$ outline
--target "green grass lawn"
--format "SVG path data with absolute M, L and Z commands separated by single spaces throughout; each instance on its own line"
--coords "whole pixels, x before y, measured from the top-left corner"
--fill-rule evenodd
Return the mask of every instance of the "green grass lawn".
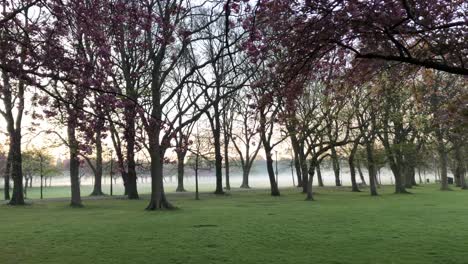
M 259 263 L 468 263 L 468 191 L 440 192 L 434 184 L 415 188 L 412 195 L 394 195 L 390 186 L 379 189 L 381 196 L 372 198 L 366 193 L 353 193 L 343 190 L 317 188 L 316 202 L 307 202 L 297 190 L 283 190 L 281 197 L 270 197 L 266 190 L 246 192 L 233 192 L 228 196 L 221 197 L 205 194 L 200 201 L 192 200 L 192 196 L 170 194 L 170 200 L 181 209 L 173 211 L 152 212 L 144 211 L 147 201 L 109 200 L 85 201 L 85 208 L 77 209 L 69 208 L 66 202 L 34 201 L 32 205 L 21 207 L 0 206 L 0 263 L 58 263 L 63 264 L 82 263 L 232 263 L 236 264 Z

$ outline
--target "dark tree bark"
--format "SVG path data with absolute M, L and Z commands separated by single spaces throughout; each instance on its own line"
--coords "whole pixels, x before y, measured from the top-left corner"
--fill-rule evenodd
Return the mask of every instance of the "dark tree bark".
M 316 168 L 317 176 L 318 184 L 320 187 L 324 187 L 324 185 L 321 172 L 320 163 L 317 163 Z
M 306 159 L 305 154 L 303 149 L 301 149 L 299 153 L 300 162 L 302 179 L 303 183 L 302 189 L 302 193 L 307 193 L 308 184 L 308 180 L 304 179 L 309 177 L 305 175 L 309 175 L 309 171 Z
M 372 142 L 368 139 L 365 140 L 367 159 L 369 175 L 370 192 L 371 196 L 376 196 L 378 195 L 376 185 L 376 172 L 373 154 L 373 146 Z
M 100 196 L 104 195 L 103 191 L 102 190 L 102 182 L 103 168 L 102 161 L 103 163 L 102 152 L 103 152 L 102 147 L 101 131 L 98 129 L 96 132 L 96 162 L 94 174 L 94 185 L 92 193 L 89 195 L 94 196 Z
M 245 168 L 244 170 L 243 168 L 242 179 L 242 183 L 240 187 L 241 188 L 248 188 L 246 189 L 250 188 L 249 183 L 249 176 L 250 168 Z
M 213 115 L 207 113 L 210 124 L 212 131 L 214 143 L 213 148 L 214 146 L 215 158 L 215 166 L 216 184 L 216 188 L 214 193 L 219 195 L 226 194 L 223 190 L 222 175 L 222 160 L 223 158 L 221 152 L 221 127 L 219 107 L 218 104 L 213 104 L 213 111 L 214 109 Z M 219 98 L 220 88 L 218 85 L 216 88 L 216 101 L 219 102 Z
M 273 167 L 272 148 L 270 140 L 272 136 L 268 135 L 267 136 L 266 119 L 265 111 L 266 110 L 262 109 L 258 112 L 260 112 L 260 134 L 266 158 L 266 165 L 270 183 L 271 195 L 274 196 L 280 196 L 280 194 L 277 183 L 275 177 L 275 175 Z
M 4 91 L 3 98 L 6 110 L 3 114 L 7 122 L 7 129 L 10 140 L 10 146 L 11 158 L 10 163 L 11 175 L 13 182 L 13 191 L 9 205 L 24 205 L 23 180 L 22 162 L 21 145 L 21 124 L 24 107 L 24 84 L 21 80 L 19 84 L 19 93 L 16 98 L 19 98 L 17 114 L 16 115 L 16 121 L 13 116 L 13 98 L 8 77 L 4 73 Z
M 70 113 L 72 111 L 68 111 L 69 115 L 67 125 L 68 143 L 70 158 L 70 171 L 71 193 L 71 199 L 70 206 L 75 207 L 82 207 L 82 204 L 80 190 L 80 183 L 79 170 L 80 162 L 78 157 L 79 153 L 78 142 L 76 138 L 76 121 Z
M 214 193 L 217 194 L 224 194 L 223 188 L 222 177 L 222 164 L 221 143 L 220 138 L 219 121 L 219 117 L 215 119 L 217 129 L 214 129 L 213 134 L 214 140 L 215 158 L 215 162 L 216 184 L 216 188 Z
M 356 165 L 361 181 L 361 182 L 363 185 L 367 185 L 365 178 L 362 171 L 361 164 L 361 162 L 358 158 L 356 161 Z
M 294 154 L 294 165 L 297 178 L 298 183 L 297 187 L 300 188 L 303 186 L 302 176 L 300 162 L 299 158 L 296 152 Z
M 124 187 L 124 195 L 128 195 L 128 177 L 127 170 L 125 164 L 125 160 L 124 155 L 122 151 L 122 142 L 116 128 L 114 122 L 113 124 L 112 120 L 110 116 L 108 118 L 109 122 L 110 132 L 113 145 L 116 152 L 118 169 L 121 173 L 121 175 Z
M 441 172 L 441 176 L 440 181 L 441 181 L 441 185 L 440 189 L 443 190 L 451 190 L 448 185 L 447 164 L 447 154 L 446 147 L 444 141 L 442 129 L 440 126 L 436 128 L 436 135 L 437 149 L 439 156 L 439 160 Z
M 462 151 L 463 144 L 460 143 L 462 142 L 455 142 L 454 147 L 454 153 L 456 164 L 456 166 L 455 173 L 459 180 L 459 187 L 461 187 L 461 189 L 468 189 L 468 185 L 466 183 L 465 176 L 466 170 L 464 161 L 463 150 Z
M 352 192 L 360 192 L 359 188 L 356 181 L 356 177 L 355 160 L 355 156 L 358 146 L 359 139 L 357 139 L 355 143 L 354 141 L 350 154 L 348 158 L 348 162 L 350 170 L 350 174 L 352 186 Z
M 177 167 L 178 165 L 177 172 L 178 176 L 177 177 L 177 185 L 176 192 L 186 192 L 185 188 L 184 187 L 184 170 L 185 166 L 184 161 L 186 153 L 187 152 L 180 151 L 178 152 L 177 153 L 177 158 L 178 162 Z
M 313 186 L 313 180 L 315 169 L 315 168 L 317 165 L 317 161 L 315 157 L 313 157 L 310 161 L 308 174 L 307 181 L 307 185 L 306 183 L 307 188 L 306 195 L 306 201 L 312 201 L 314 200 L 313 193 L 313 189 L 312 184 Z
M 10 185 L 11 167 L 11 150 L 9 150 L 7 155 L 5 167 L 4 176 L 4 198 L 5 200 L 9 200 L 10 198 Z
M 230 174 L 229 155 L 229 135 L 228 135 L 225 130 L 224 137 L 224 151 L 225 169 L 225 183 L 226 187 L 225 188 L 226 190 L 230 190 L 231 189 L 230 184 Z
M 337 186 L 341 186 L 340 173 L 340 168 L 339 159 L 335 148 L 332 148 L 331 151 L 331 157 L 332 163 L 335 179 L 335 185 Z
M 126 115 L 126 125 L 125 134 L 127 145 L 126 151 L 127 171 L 127 195 L 128 199 L 139 199 L 139 196 L 137 188 L 137 179 L 136 170 L 135 153 L 136 131 L 135 125 L 136 119 L 135 121 L 136 114 L 135 107 L 132 103 L 131 106 L 125 109 Z
M 164 151 L 162 150 L 160 145 L 156 142 L 159 139 L 154 139 L 152 144 L 150 146 L 151 166 L 150 170 L 151 170 L 152 183 L 151 184 L 152 191 L 149 205 L 146 208 L 146 210 L 174 209 L 175 207 L 172 206 L 167 199 L 164 191 L 163 174 L 163 165 Z M 159 127 L 154 129 L 159 130 Z M 159 131 L 156 132 L 159 134 Z
M 297 137 L 296 127 L 297 121 L 296 119 L 293 115 L 290 119 L 291 124 L 287 123 L 286 127 L 290 138 L 293 150 L 294 156 L 294 162 L 298 184 L 297 187 L 303 187 L 302 175 L 301 171 L 300 152 L 301 146 Z
M 269 178 L 271 190 L 271 195 L 274 196 L 280 196 L 280 194 L 276 180 L 273 166 L 273 160 L 271 152 L 272 150 L 270 146 L 269 148 L 269 144 L 266 148 L 265 143 L 266 142 L 263 142 L 265 150 L 266 160 L 267 170 Z

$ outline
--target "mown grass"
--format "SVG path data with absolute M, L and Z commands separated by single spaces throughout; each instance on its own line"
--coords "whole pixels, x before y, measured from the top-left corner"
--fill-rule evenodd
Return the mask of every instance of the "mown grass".
M 201 201 L 196 201 L 189 195 L 170 195 L 170 200 L 181 209 L 173 211 L 152 212 L 144 211 L 147 201 L 109 200 L 99 200 L 85 201 L 85 207 L 80 209 L 69 208 L 66 201 L 34 201 L 32 205 L 21 207 L 0 206 L 0 264 L 17 263 L 185 263 L 369 263 L 468 263 L 468 191 L 440 192 L 436 186 L 428 185 L 423 187 L 417 187 L 412 195 L 394 195 L 390 186 L 380 189 L 380 197 L 370 197 L 367 192 L 353 194 L 345 189 L 317 189 L 316 202 L 303 201 L 305 196 L 292 189 L 283 190 L 281 197 L 270 197 L 265 189 L 248 192 L 233 192 L 227 196 L 203 195 Z

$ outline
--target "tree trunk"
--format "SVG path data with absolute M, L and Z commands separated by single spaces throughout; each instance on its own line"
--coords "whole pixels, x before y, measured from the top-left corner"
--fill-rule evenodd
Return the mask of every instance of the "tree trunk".
M 127 164 L 127 195 L 128 199 L 139 199 L 139 196 L 137 188 L 136 161 L 135 163 L 135 142 L 136 138 L 135 127 L 135 116 L 136 114 L 133 106 L 133 110 L 127 110 L 130 116 L 127 119 L 127 126 L 126 130 L 127 146 L 126 156 Z
M 302 187 L 303 185 L 301 170 L 300 161 L 297 154 L 295 152 L 294 157 L 294 164 L 296 172 L 297 179 L 298 183 L 297 187 Z
M 5 200 L 9 200 L 10 198 L 10 184 L 11 166 L 11 152 L 9 149 L 7 156 L 5 167 L 4 176 L 4 198 Z
M 275 177 L 275 175 L 273 167 L 273 159 L 271 153 L 271 148 L 269 147 L 265 147 L 266 161 L 267 169 L 268 174 L 270 183 L 271 191 L 271 195 L 274 196 L 280 196 L 280 194 L 277 183 Z M 265 142 L 264 145 L 265 146 Z
M 317 176 L 318 180 L 318 184 L 320 187 L 324 187 L 324 185 L 321 172 L 320 163 L 317 163 L 316 168 Z
M 293 124 L 287 125 L 286 126 L 287 129 L 290 137 L 293 150 L 294 154 L 294 162 L 296 170 L 296 174 L 298 183 L 297 187 L 303 187 L 303 183 L 301 169 L 300 154 L 300 149 L 301 149 L 299 141 L 298 142 L 295 126 L 296 120 L 293 116 L 293 121 L 292 119 Z
M 395 193 L 398 194 L 404 194 L 409 192 L 406 190 L 404 182 L 401 175 L 401 170 L 397 163 L 395 162 L 393 158 L 389 158 L 389 164 L 391 169 L 394 176 L 395 182 Z
M 146 208 L 146 210 L 153 210 L 172 209 L 176 208 L 170 204 L 165 195 L 163 181 L 163 167 L 164 153 L 161 149 L 161 147 L 157 141 L 159 139 L 153 139 L 150 147 L 151 167 L 151 177 L 152 181 L 151 186 L 151 196 L 149 205 Z M 159 133 L 156 134 L 159 135 Z
M 230 190 L 231 189 L 230 184 L 230 175 L 229 156 L 229 134 L 228 136 L 225 130 L 224 137 L 224 152 L 225 170 L 225 181 L 226 186 L 225 188 L 226 190 Z
M 451 190 L 448 185 L 447 164 L 447 153 L 444 141 L 443 140 L 443 135 L 440 127 L 439 126 L 436 130 L 437 148 L 439 156 L 439 159 L 441 171 L 441 175 L 440 182 L 441 180 L 441 185 L 440 189 L 443 190 Z
M 23 182 L 22 164 L 21 145 L 21 134 L 20 130 L 16 129 L 13 133 L 10 133 L 10 138 L 11 160 L 11 176 L 13 180 L 13 193 L 11 199 L 9 203 L 11 205 L 24 205 Z
M 374 162 L 372 141 L 371 143 L 367 138 L 366 141 L 366 151 L 367 155 L 368 171 L 369 175 L 370 191 L 371 196 L 376 196 L 378 195 L 376 185 L 376 171 Z
M 79 148 L 78 147 L 78 142 L 76 138 L 75 130 L 76 126 L 76 121 L 69 112 L 67 128 L 68 134 L 68 139 L 70 159 L 70 171 L 71 193 L 71 199 L 70 206 L 75 207 L 82 207 L 82 204 L 80 190 L 80 184 L 79 169 L 80 163 L 78 155 Z
M 356 171 L 354 162 L 355 158 L 355 154 L 357 149 L 357 144 L 355 144 L 352 149 L 350 155 L 348 159 L 348 162 L 350 170 L 350 174 L 352 186 L 352 192 L 360 192 L 359 188 L 356 181 Z
M 102 190 L 102 174 L 103 176 L 102 153 L 103 152 L 102 148 L 101 131 L 99 130 L 97 131 L 96 132 L 96 162 L 94 180 L 94 185 L 92 193 L 89 195 L 94 196 L 100 196 L 104 195 L 103 191 Z
M 224 194 L 222 180 L 222 161 L 221 146 L 220 123 L 219 109 L 215 106 L 214 109 L 214 113 L 213 120 L 211 120 L 212 124 L 212 130 L 214 142 L 215 158 L 215 164 L 216 184 L 216 188 L 214 193 L 220 195 Z
M 468 187 L 465 178 L 466 169 L 464 161 L 463 151 L 462 150 L 463 144 L 458 144 L 461 142 L 457 142 L 454 146 L 456 165 L 456 173 L 458 176 L 459 180 L 459 184 L 462 190 L 463 189 L 468 189 Z
M 250 167 L 248 164 L 244 166 L 243 170 L 243 174 L 242 183 L 240 187 L 241 188 L 250 188 L 249 183 L 249 177 Z
M 177 185 L 176 192 L 186 192 L 185 188 L 184 187 L 184 165 L 185 153 L 181 151 L 180 151 L 178 152 L 177 153 L 178 163 L 178 167 L 177 171 L 178 175 L 177 180 Z
M 405 188 L 412 188 L 413 186 L 413 182 L 411 173 L 411 169 L 410 165 L 406 162 L 404 162 L 404 164 L 402 166 L 403 173 L 405 176 L 404 175 Z
M 356 163 L 356 165 L 361 181 L 361 182 L 363 185 L 367 185 L 366 180 L 365 182 L 365 178 L 362 171 L 361 166 L 360 160 L 358 159 Z
M 307 185 L 306 183 L 307 188 L 306 195 L 306 201 L 312 201 L 314 200 L 313 195 L 313 180 L 316 164 L 317 166 L 317 162 L 314 157 L 310 162 L 309 167 L 308 175 L 307 180 Z
M 331 149 L 331 155 L 332 163 L 335 179 L 335 185 L 337 186 L 341 186 L 340 173 L 340 168 L 339 159 L 336 151 L 334 147 L 332 148 Z
M 300 158 L 301 174 L 303 178 L 303 188 L 302 192 L 305 193 L 307 193 L 308 185 L 308 180 L 305 180 L 305 178 L 309 178 L 307 175 L 309 174 L 308 169 L 307 162 L 302 149 L 300 152 Z
M 111 120 L 110 121 L 110 129 L 112 142 L 116 153 L 117 159 L 118 168 L 121 174 L 122 179 L 124 187 L 124 195 L 128 195 L 128 178 L 127 169 L 126 169 L 124 157 L 121 146 L 121 140 L 119 139 L 119 135 L 114 126 L 114 125 Z

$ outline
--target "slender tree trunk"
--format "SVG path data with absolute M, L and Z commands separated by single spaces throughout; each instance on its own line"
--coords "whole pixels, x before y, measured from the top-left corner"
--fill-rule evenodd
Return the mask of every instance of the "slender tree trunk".
M 217 119 L 215 116 L 216 122 L 219 124 L 215 126 L 217 127 L 214 132 L 213 130 L 214 138 L 215 159 L 216 186 L 215 193 L 216 194 L 224 194 L 222 180 L 222 165 L 221 144 L 220 140 L 219 121 L 219 116 Z
M 352 187 L 352 192 L 360 192 L 359 188 L 356 181 L 356 171 L 354 162 L 355 158 L 355 154 L 357 150 L 357 144 L 355 144 L 352 149 L 350 155 L 348 159 L 349 169 L 350 167 L 350 172 Z
M 213 193 L 218 194 L 224 194 L 222 180 L 222 165 L 221 142 L 221 132 L 220 115 L 219 110 L 217 105 L 215 105 L 214 108 L 214 114 L 211 120 L 210 119 L 214 141 L 215 161 L 216 186 L 215 192 Z
M 305 193 L 307 193 L 308 185 L 308 180 L 305 180 L 304 177 L 306 178 L 310 178 L 309 177 L 305 175 L 309 175 L 307 163 L 305 156 L 303 152 L 303 150 L 301 150 L 300 153 L 300 158 L 301 174 L 303 178 L 303 188 L 302 192 Z
M 297 179 L 298 183 L 297 187 L 299 187 L 299 188 L 303 186 L 302 176 L 301 171 L 300 161 L 298 157 L 297 153 L 294 153 L 294 164 L 296 172 Z
M 120 171 L 124 187 L 124 195 L 128 196 L 128 177 L 127 170 L 125 165 L 125 161 L 121 146 L 121 140 L 119 139 L 119 135 L 115 128 L 115 126 L 112 122 L 111 118 L 109 116 L 110 129 L 112 142 L 116 153 L 117 159 L 117 163 L 119 171 Z
M 332 148 L 331 149 L 331 153 L 332 163 L 335 179 L 335 185 L 337 186 L 341 186 L 340 173 L 340 168 L 339 159 L 336 151 L 334 147 Z
M 102 190 L 102 180 L 103 170 L 102 161 L 103 163 L 102 152 L 103 152 L 102 147 L 101 132 L 99 129 L 96 133 L 96 164 L 95 168 L 96 168 L 95 172 L 94 185 L 93 190 L 91 194 L 91 196 L 100 196 L 104 195 L 103 191 Z
M 361 168 L 361 163 L 359 159 L 358 159 L 356 163 L 356 165 L 361 181 L 361 182 L 363 185 L 367 185 L 364 175 Z
M 267 169 L 270 183 L 271 191 L 271 195 L 274 196 L 280 196 L 280 194 L 277 183 L 275 177 L 275 175 L 273 167 L 273 159 L 271 153 L 271 148 L 269 147 L 265 147 L 266 160 Z M 265 146 L 265 142 L 264 145 Z
M 229 156 L 229 134 L 228 136 L 225 130 L 224 137 L 224 152 L 225 170 L 225 183 L 226 187 L 225 188 L 226 190 L 230 190 L 231 189 L 230 184 L 230 175 Z
M 294 154 L 294 162 L 296 170 L 296 174 L 298 183 L 297 187 L 303 187 L 302 173 L 301 172 L 300 151 L 301 147 L 297 137 L 297 133 L 295 127 L 296 119 L 292 120 L 293 124 L 289 125 L 286 126 L 287 129 L 290 137 L 293 150 Z
M 318 184 L 320 187 L 324 187 L 324 185 L 321 172 L 320 163 L 317 163 L 316 168 L 318 183 Z
M 197 150 L 195 161 L 195 199 L 197 200 L 201 199 L 199 197 L 199 191 L 198 180 L 199 162 L 199 154 Z
M 176 192 L 186 192 L 185 188 L 184 187 L 184 165 L 185 153 L 181 151 L 180 150 L 177 154 L 178 162 L 178 167 L 177 171 L 178 175 L 177 181 L 178 185 L 177 184 Z
M 370 192 L 371 196 L 376 196 L 378 195 L 376 185 L 376 172 L 373 154 L 373 149 L 372 142 L 370 142 L 367 138 L 366 141 L 366 147 L 367 159 L 369 175 Z

